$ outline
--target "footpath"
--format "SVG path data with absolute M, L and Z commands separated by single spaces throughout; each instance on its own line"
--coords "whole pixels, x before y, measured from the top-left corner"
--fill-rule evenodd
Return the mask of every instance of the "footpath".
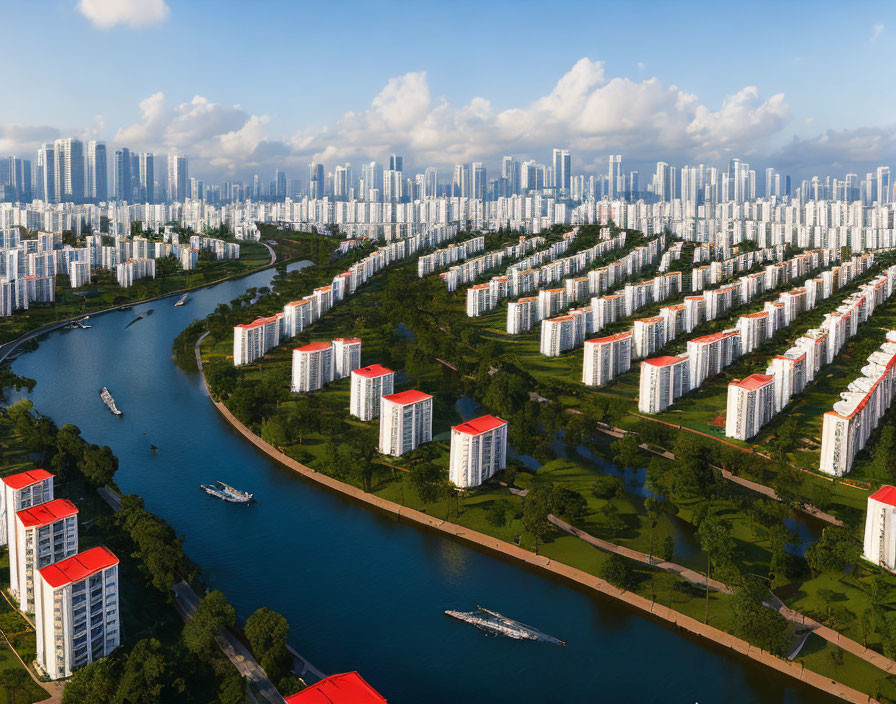
M 670 624 L 679 629 L 704 638 L 718 645 L 750 658 L 777 671 L 853 704 L 880 704 L 877 700 L 864 693 L 805 668 L 801 664 L 777 657 L 732 635 L 636 594 L 619 589 L 608 582 L 576 568 L 533 553 L 515 545 L 387 500 L 321 473 L 296 461 L 259 437 L 243 424 L 221 403 L 212 398 L 209 393 L 210 400 L 228 423 L 258 449 L 283 466 L 328 489 L 358 502 L 486 550 L 521 562 L 625 603 Z M 195 350 L 197 364 L 205 385 L 200 349 L 207 332 L 196 341 Z

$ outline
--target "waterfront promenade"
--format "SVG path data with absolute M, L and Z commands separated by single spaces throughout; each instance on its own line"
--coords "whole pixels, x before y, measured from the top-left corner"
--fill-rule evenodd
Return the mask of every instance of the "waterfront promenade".
M 283 466 L 328 489 L 363 504 L 508 558 L 514 559 L 625 603 L 684 631 L 701 637 L 776 670 L 799 681 L 854 704 L 878 704 L 875 699 L 841 683 L 822 676 L 797 663 L 779 658 L 727 633 L 640 596 L 617 588 L 602 579 L 570 566 L 533 553 L 517 546 L 467 528 L 381 498 L 321 473 L 294 460 L 260 438 L 238 420 L 223 404 L 216 401 L 209 396 L 211 402 L 234 429 L 260 450 Z M 196 340 L 195 351 L 197 364 L 202 374 L 201 345 L 207 333 Z

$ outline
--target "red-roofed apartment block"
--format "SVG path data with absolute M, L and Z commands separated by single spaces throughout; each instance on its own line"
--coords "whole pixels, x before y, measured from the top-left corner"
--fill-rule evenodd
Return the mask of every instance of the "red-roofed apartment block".
M 885 485 L 868 498 L 864 539 L 864 557 L 872 563 L 882 566 L 892 571 L 896 571 L 896 486 Z
M 381 397 L 379 452 L 397 457 L 415 449 L 421 444 L 432 440 L 432 396 L 416 390 L 410 390 Z
M 374 689 L 356 672 L 351 672 L 330 676 L 310 686 L 298 693 L 286 698 L 286 704 L 387 704 L 387 700 Z
M 478 486 L 487 480 L 498 471 L 506 467 L 506 448 L 508 424 L 504 420 L 491 415 L 486 415 L 452 427 L 449 473 L 449 479 L 459 488 Z
M 28 613 L 34 612 L 35 571 L 76 554 L 78 549 L 77 507 L 68 499 L 57 499 L 20 510 L 16 515 L 15 539 L 9 542 L 10 588 L 19 603 L 19 610 Z
M 52 500 L 54 495 L 53 475 L 43 469 L 33 469 L 8 476 L 3 478 L 2 494 L 0 494 L 0 545 L 5 545 L 14 540 L 15 536 L 15 516 L 18 511 L 42 503 Z
M 120 645 L 119 587 L 118 582 L 118 558 L 105 547 L 96 547 L 40 569 L 35 580 L 35 620 L 37 643 L 37 664 L 52 680 L 68 677 L 74 671 L 108 655 Z

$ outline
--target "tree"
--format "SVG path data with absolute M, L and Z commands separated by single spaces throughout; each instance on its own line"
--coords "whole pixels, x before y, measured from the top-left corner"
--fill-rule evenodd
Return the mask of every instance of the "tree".
M 278 682 L 288 674 L 293 659 L 286 647 L 289 630 L 289 623 L 279 612 L 263 607 L 256 610 L 247 620 L 243 631 L 256 658 L 273 682 Z
M 144 639 L 137 642 L 129 654 L 122 670 L 112 704 L 154 704 L 160 701 L 169 701 L 177 699 L 187 690 L 186 682 L 177 670 L 177 661 L 168 655 L 158 639 Z
M 709 590 L 709 583 L 713 562 L 718 566 L 727 568 L 733 565 L 736 554 L 736 545 L 730 534 L 731 526 L 729 522 L 716 516 L 709 516 L 700 523 L 698 530 L 698 536 L 702 549 L 707 555 L 705 622 L 708 622 Z
M 195 613 L 183 628 L 182 635 L 184 643 L 188 650 L 204 660 L 210 660 L 217 647 L 216 636 L 223 628 L 234 628 L 236 621 L 236 615 L 234 607 L 229 603 L 222 592 L 215 590 L 203 597 Z
M 86 480 L 96 487 L 105 486 L 112 483 L 118 467 L 118 459 L 108 446 L 100 447 L 89 443 L 84 449 L 82 460 L 79 464 L 79 469 Z
M 600 568 L 599 576 L 603 579 L 620 589 L 624 590 L 628 590 L 634 585 L 635 577 L 630 561 L 617 554 L 613 553 L 609 558 Z
M 746 640 L 776 655 L 786 655 L 790 642 L 787 620 L 776 611 L 763 605 L 771 596 L 768 589 L 760 579 L 753 575 L 743 580 L 743 584 L 735 589 L 730 603 L 734 617 L 737 634 Z
M 626 525 L 625 521 L 620 516 L 617 508 L 613 503 L 608 503 L 604 508 L 603 515 L 603 519 L 610 537 L 617 538 L 625 531 Z
M 842 574 L 850 566 L 857 564 L 861 556 L 862 546 L 849 527 L 843 526 L 829 526 L 823 529 L 821 537 L 810 546 L 806 553 L 806 559 L 813 574 L 830 573 Z
M 548 519 L 551 512 L 551 497 L 552 485 L 548 483 L 534 486 L 524 500 L 522 519 L 523 524 L 527 531 L 531 533 L 535 539 L 535 551 L 537 555 L 539 542 L 543 542 L 553 529 L 553 526 Z
M 611 443 L 611 449 L 614 453 L 614 463 L 623 468 L 632 468 L 637 467 L 640 462 L 640 450 L 637 436 L 633 433 L 629 433 Z
M 499 500 L 490 503 L 486 510 L 486 519 L 491 526 L 498 527 L 502 527 L 506 525 L 506 517 L 507 505 L 505 501 Z
M 591 492 L 593 497 L 608 500 L 614 497 L 623 496 L 625 493 L 625 486 L 623 480 L 618 477 L 610 475 L 602 475 L 597 477 L 595 481 L 592 485 Z
M 826 604 L 826 617 L 828 621 L 830 621 L 831 615 L 831 607 L 838 595 L 833 590 L 826 588 L 818 589 L 818 597 Z

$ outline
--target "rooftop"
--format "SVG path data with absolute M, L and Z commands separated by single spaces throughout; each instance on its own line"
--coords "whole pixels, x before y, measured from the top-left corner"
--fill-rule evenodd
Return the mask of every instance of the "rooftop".
M 326 350 L 331 348 L 331 344 L 322 342 L 313 342 L 301 347 L 295 348 L 295 351 L 304 352 L 314 352 Z
M 491 415 L 485 415 L 478 418 L 472 419 L 453 427 L 452 429 L 465 434 L 476 435 L 493 430 L 503 425 L 507 425 L 507 421 Z
M 394 373 L 393 370 L 379 364 L 374 364 L 366 367 L 360 368 L 352 371 L 352 374 L 355 374 L 359 376 L 370 378 L 381 376 Z
M 54 589 L 86 578 L 100 571 L 118 564 L 119 560 L 107 547 L 96 547 L 40 569 L 40 573 L 44 580 Z
M 419 402 L 433 398 L 432 396 L 417 390 L 413 389 L 381 397 L 385 400 L 401 405 Z
M 627 331 L 625 332 L 617 333 L 609 336 L 587 340 L 586 343 L 595 343 L 599 344 L 617 341 L 623 339 L 632 338 L 632 331 Z
M 660 357 L 644 360 L 643 364 L 649 364 L 658 367 L 666 366 L 680 362 L 688 358 L 685 357 L 666 356 L 662 356 Z
M 265 325 L 278 320 L 278 315 L 274 315 L 274 316 L 258 318 L 251 322 L 252 323 L 236 325 L 235 328 L 249 329 Z
M 67 517 L 78 514 L 78 508 L 70 501 L 66 499 L 56 499 L 51 501 L 36 505 L 19 511 L 15 514 L 22 523 L 24 527 L 33 527 L 47 525 Z
M 753 374 L 740 381 L 731 382 L 730 386 L 734 386 L 749 390 L 755 390 L 760 388 L 765 385 L 774 381 L 774 377 L 761 374 Z
M 16 490 L 25 488 L 41 481 L 55 476 L 43 469 L 35 469 L 29 470 L 3 478 L 3 482 L 12 489 Z
M 386 704 L 387 700 L 375 690 L 356 672 L 332 675 L 308 687 L 296 694 L 286 698 L 286 704 Z
M 344 344 L 351 344 L 360 343 L 363 341 L 359 338 L 335 338 L 332 342 L 341 342 Z
M 726 338 L 741 334 L 739 331 L 722 331 L 724 332 L 712 333 L 712 334 L 696 338 L 690 341 L 691 342 L 699 343 L 703 344 L 716 342 Z
M 896 486 L 888 485 L 884 485 L 876 492 L 868 498 L 896 507 Z

